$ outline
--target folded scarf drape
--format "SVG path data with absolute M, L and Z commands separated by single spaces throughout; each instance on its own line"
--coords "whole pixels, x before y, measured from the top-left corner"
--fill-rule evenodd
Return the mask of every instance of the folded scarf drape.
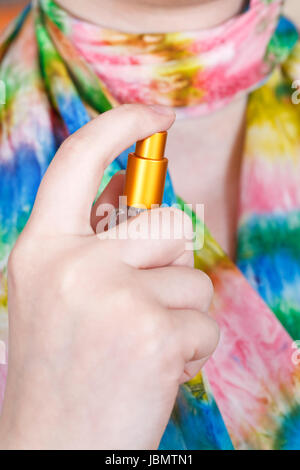
M 174 106 L 181 117 L 208 113 L 251 91 L 248 104 L 246 138 L 242 164 L 236 265 L 226 256 L 206 228 L 204 248 L 195 252 L 195 266 L 209 273 L 215 288 L 212 313 L 221 327 L 221 344 L 201 375 L 181 387 L 172 416 L 161 443 L 161 449 L 300 449 L 300 371 L 294 341 L 300 338 L 300 107 L 293 103 L 291 86 L 300 71 L 300 49 L 295 28 L 282 17 L 278 23 L 282 1 L 276 0 L 251 0 L 246 11 L 221 25 L 207 30 L 178 33 L 136 35 L 113 31 L 74 18 L 50 0 L 32 3 L 5 33 L 0 46 L 0 79 L 6 84 L 6 105 L 0 105 L 0 339 L 7 342 L 7 261 L 10 251 L 28 219 L 40 181 L 61 142 L 96 115 L 124 102 L 162 103 Z M 125 167 L 129 148 L 105 170 L 104 187 L 115 172 Z M 163 200 L 169 204 L 184 202 L 176 196 L 169 175 Z M 0 398 L 4 390 L 6 365 L 0 368 Z

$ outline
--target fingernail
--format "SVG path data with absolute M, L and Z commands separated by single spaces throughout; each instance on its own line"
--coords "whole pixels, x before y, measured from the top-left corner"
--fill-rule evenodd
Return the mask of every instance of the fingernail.
M 166 115 L 174 115 L 175 113 L 173 109 L 173 108 L 167 106 L 155 104 L 153 105 L 149 105 L 149 107 L 157 113 L 159 114 Z

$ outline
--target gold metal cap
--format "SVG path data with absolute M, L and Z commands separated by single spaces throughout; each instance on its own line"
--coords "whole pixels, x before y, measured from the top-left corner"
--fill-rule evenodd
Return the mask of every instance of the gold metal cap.
M 165 182 L 167 170 L 168 160 L 164 157 L 164 153 L 167 136 L 167 132 L 163 131 L 155 134 L 143 140 L 137 142 L 135 152 L 129 155 L 126 174 L 124 194 L 127 198 L 127 205 L 131 207 L 150 209 L 152 205 L 161 205 L 162 203 Z
M 136 143 L 135 154 L 140 157 L 144 158 L 148 158 L 156 160 L 161 160 L 164 156 L 166 142 L 167 136 L 167 131 L 156 133 L 149 137 L 139 141 Z

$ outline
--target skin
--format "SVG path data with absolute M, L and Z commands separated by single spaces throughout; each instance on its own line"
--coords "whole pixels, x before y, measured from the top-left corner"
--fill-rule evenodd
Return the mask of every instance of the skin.
M 189 216 L 182 217 L 182 212 L 174 209 L 156 209 L 160 224 L 160 239 L 109 239 L 110 230 L 97 236 L 92 228 L 97 222 L 95 213 L 91 214 L 91 206 L 104 170 L 117 155 L 136 141 L 154 133 L 168 129 L 174 121 L 174 112 L 165 108 L 136 105 L 125 105 L 101 115 L 65 141 L 52 162 L 40 186 L 32 214 L 9 259 L 9 308 L 10 328 L 9 371 L 0 429 L 0 447 L 6 449 L 151 449 L 157 448 L 173 407 L 179 384 L 195 375 L 215 349 L 219 335 L 217 324 L 207 314 L 212 295 L 211 280 L 203 273 L 193 269 L 193 253 L 186 250 L 186 242 L 193 232 Z M 114 178 L 97 203 L 113 201 L 122 186 L 123 175 Z M 141 233 L 148 233 L 147 223 L 149 213 L 145 212 L 138 217 Z M 165 237 L 170 224 L 163 215 L 169 214 L 173 222 L 170 237 Z
M 162 32 L 187 30 L 205 28 L 212 26 L 225 20 L 236 14 L 241 10 L 245 0 L 162 0 L 87 0 L 83 3 L 82 0 L 59 0 L 58 3 L 74 14 L 89 21 L 98 23 L 106 27 L 133 33 Z

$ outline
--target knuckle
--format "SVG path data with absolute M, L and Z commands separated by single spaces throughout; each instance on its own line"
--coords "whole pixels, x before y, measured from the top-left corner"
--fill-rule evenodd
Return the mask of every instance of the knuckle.
M 81 145 L 82 140 L 79 136 L 78 133 L 74 133 L 74 134 L 65 139 L 61 145 L 59 149 L 59 153 L 63 155 L 67 155 L 75 153 L 75 152 L 78 153 L 78 146 Z
M 17 241 L 14 246 L 9 256 L 8 261 L 8 273 L 11 279 L 16 279 L 20 274 L 24 272 L 24 270 L 28 264 L 29 260 L 33 261 L 32 260 L 32 242 L 21 235 Z
M 168 334 L 168 328 L 165 316 L 161 313 L 160 309 L 153 307 L 148 312 L 144 313 L 142 323 L 140 326 L 140 334 L 142 341 L 141 346 L 144 354 L 149 357 L 159 359 L 163 357 L 163 352 L 164 348 L 165 340 Z
M 78 283 L 79 279 L 78 272 L 78 267 L 73 261 L 69 259 L 67 260 L 61 260 L 58 266 L 52 266 L 52 270 L 49 270 L 49 276 L 52 278 L 48 281 L 55 287 L 55 291 L 58 299 L 66 301 L 73 299 L 74 295 L 70 295 L 70 292 L 74 293 L 78 288 Z
M 11 275 L 15 275 L 16 272 L 18 272 L 18 267 L 23 264 L 22 263 L 22 251 L 16 243 L 9 256 L 8 261 L 8 273 Z
M 213 318 L 209 317 L 207 317 L 206 323 L 204 327 L 205 339 L 206 337 L 208 355 L 211 355 L 215 350 L 216 349 L 220 339 L 220 329 L 218 324 Z
M 209 306 L 212 300 L 214 293 L 214 287 L 211 279 L 207 274 L 202 271 L 197 270 L 196 272 L 199 273 L 201 281 L 202 287 L 205 293 L 205 297 L 207 298 L 207 306 L 205 307 L 209 308 Z

